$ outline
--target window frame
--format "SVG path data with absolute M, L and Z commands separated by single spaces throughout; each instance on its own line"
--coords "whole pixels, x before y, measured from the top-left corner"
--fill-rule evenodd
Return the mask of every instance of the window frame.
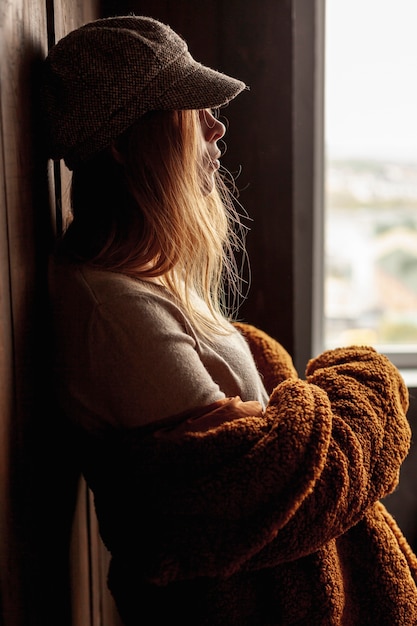
M 324 325 L 325 315 L 324 304 L 325 282 L 324 248 L 326 211 L 324 190 L 325 180 L 325 68 L 326 40 L 325 24 L 326 20 L 326 0 L 313 0 L 314 9 L 310 11 L 301 0 L 295 0 L 295 94 L 294 103 L 295 115 L 294 134 L 295 206 L 294 238 L 295 294 L 296 301 L 295 352 L 298 366 L 325 349 L 324 336 Z M 380 345 L 376 348 L 385 354 L 401 371 L 405 379 L 415 387 L 417 379 L 417 354 L 407 349 L 403 350 L 397 346 Z M 309 144 L 307 148 L 312 162 L 307 172 L 305 164 L 306 140 Z M 306 114 L 304 104 L 307 98 L 314 104 L 310 113 Z M 301 197 L 306 189 L 310 191 L 312 199 L 310 203 Z M 310 39 L 306 37 L 306 27 L 304 23 L 310 19 Z M 305 129 L 309 121 L 314 130 L 306 137 Z M 305 79 L 307 70 L 314 79 L 313 84 Z M 305 226 L 307 221 L 310 225 L 310 233 Z M 306 318 L 308 314 L 312 315 L 310 321 Z M 307 215 L 310 208 L 311 216 Z M 311 272 L 307 271 L 310 264 Z

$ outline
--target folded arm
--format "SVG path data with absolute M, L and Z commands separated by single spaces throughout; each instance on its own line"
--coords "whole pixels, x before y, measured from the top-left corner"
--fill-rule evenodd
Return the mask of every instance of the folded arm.
M 140 535 L 136 539 L 145 577 L 159 584 L 199 576 L 229 575 L 241 568 L 255 568 L 297 558 L 316 550 L 354 525 L 377 500 L 395 487 L 401 463 L 408 451 L 410 431 L 406 418 L 407 394 L 403 381 L 388 359 L 369 348 L 347 348 L 327 352 L 309 363 L 306 380 L 297 379 L 292 369 L 287 369 L 290 377 L 276 384 L 264 413 L 242 414 L 247 403 L 227 405 L 230 400 L 148 432 L 130 431 L 121 442 L 125 474 L 129 476 L 124 499 L 133 503 L 123 519 L 131 519 L 130 540 L 140 513 Z M 272 343 L 273 360 L 277 359 L 276 346 Z

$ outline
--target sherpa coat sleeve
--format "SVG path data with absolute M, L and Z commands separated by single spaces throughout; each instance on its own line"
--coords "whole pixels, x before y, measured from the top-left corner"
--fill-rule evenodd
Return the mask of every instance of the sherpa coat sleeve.
M 114 514 L 109 513 L 109 482 L 100 496 L 100 486 L 96 485 L 96 500 L 103 538 L 112 552 L 139 552 L 142 578 L 158 585 L 200 577 L 228 576 L 238 571 L 270 567 L 311 554 L 347 531 L 365 517 L 379 499 L 393 490 L 397 484 L 400 466 L 408 451 L 410 440 L 410 429 L 406 418 L 407 392 L 402 377 L 386 357 L 367 347 L 352 347 L 327 351 L 309 362 L 305 379 L 298 378 L 287 353 L 278 343 L 254 327 L 241 325 L 267 386 L 272 390 L 264 415 L 224 421 L 210 428 L 198 429 L 193 419 L 161 425 L 153 430 L 135 430 L 124 434 L 120 441 L 121 454 L 118 464 L 125 477 L 122 490 L 115 482 L 113 508 L 124 521 L 118 533 Z

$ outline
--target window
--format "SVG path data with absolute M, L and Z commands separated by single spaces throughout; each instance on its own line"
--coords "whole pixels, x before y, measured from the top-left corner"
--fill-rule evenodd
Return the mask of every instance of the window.
M 327 0 L 325 23 L 325 61 L 324 132 L 325 138 L 324 191 L 324 245 L 323 326 L 322 339 L 324 348 L 355 343 L 367 343 L 386 353 L 414 382 L 417 378 L 417 80 L 417 39 L 414 32 L 417 19 L 417 1 L 411 0 Z

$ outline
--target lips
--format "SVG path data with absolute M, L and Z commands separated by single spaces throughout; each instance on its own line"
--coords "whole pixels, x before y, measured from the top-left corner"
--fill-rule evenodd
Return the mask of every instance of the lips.
M 222 153 L 218 152 L 212 157 L 210 157 L 210 161 L 214 169 L 218 170 L 220 167 L 220 160 L 221 154 Z

